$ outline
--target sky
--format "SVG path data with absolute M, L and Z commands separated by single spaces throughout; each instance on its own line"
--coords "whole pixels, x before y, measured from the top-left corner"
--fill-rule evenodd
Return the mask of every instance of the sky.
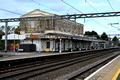
M 36 9 L 40 9 L 40 10 L 56 14 L 60 15 L 73 14 L 82 14 L 79 12 L 86 13 L 96 13 L 107 12 L 120 11 L 120 0 L 66 0 L 60 1 L 62 0 L 0 0 L 0 19 L 11 18 L 19 18 L 20 16 L 29 12 Z M 86 31 L 90 31 L 94 30 L 95 31 L 99 34 L 103 34 L 101 33 L 106 32 L 108 34 L 120 34 L 120 23 L 120 17 L 103 17 L 101 18 L 95 18 L 77 19 L 77 22 L 82 23 L 84 26 L 84 32 Z M 18 22 L 16 23 L 17 22 L 13 23 L 13 22 L 8 24 L 11 26 L 15 26 L 19 24 Z M 79 11 L 76 10 L 64 3 L 63 1 L 69 4 L 75 8 L 79 10 Z M 119 24 L 113 25 L 114 26 L 108 25 L 111 23 L 119 23 Z M 11 13 L 3 10 L 3 9 L 8 10 L 13 12 L 15 13 Z M 0 27 L 2 25 L 5 25 L 5 23 L 0 23 Z M 112 9 L 110 6 L 109 1 L 111 3 Z M 16 13 L 18 14 L 13 14 Z

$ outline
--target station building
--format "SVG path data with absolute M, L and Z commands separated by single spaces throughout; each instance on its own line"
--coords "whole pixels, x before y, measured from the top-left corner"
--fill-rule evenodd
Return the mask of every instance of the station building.
M 26 35 L 26 39 L 20 41 L 22 42 L 19 43 L 24 44 L 35 44 L 36 46 L 36 51 L 47 51 L 45 50 L 52 51 L 56 51 L 60 52 L 65 51 L 73 51 L 77 50 L 88 49 L 94 48 L 96 49 L 103 48 L 107 47 L 105 45 L 106 41 L 98 40 L 96 38 L 92 37 L 87 37 L 83 36 L 84 25 L 71 20 L 65 19 L 59 20 L 61 19 L 43 19 L 45 20 L 28 21 L 22 21 L 20 22 L 21 28 L 20 34 L 22 34 Z M 56 16 L 58 15 L 54 14 L 37 9 L 21 16 L 21 18 L 32 17 L 43 17 L 52 16 Z

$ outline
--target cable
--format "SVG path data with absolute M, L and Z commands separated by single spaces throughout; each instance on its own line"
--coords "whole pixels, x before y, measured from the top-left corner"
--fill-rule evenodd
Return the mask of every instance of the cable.
M 107 0 L 108 3 L 113 11 L 114 13 L 115 11 L 112 6 L 109 0 Z M 120 22 L 120 19 L 118 17 L 117 18 Z
M 84 1 L 90 5 L 90 7 L 92 7 L 96 12 L 100 12 L 92 6 L 87 0 Z M 105 18 L 106 23 L 107 21 L 107 19 Z
M 23 15 L 12 11 L 11 11 L 4 9 L 0 8 L 0 10 L 8 12 L 19 15 Z
M 97 12 L 98 12 L 90 3 L 85 0 L 85 2 L 86 2 Z
M 66 2 L 62 0 L 60 0 L 71 7 L 81 13 L 84 13 L 82 12 L 69 4 Z
M 45 7 L 49 9 L 53 10 L 62 14 L 64 14 L 59 11 L 51 8 L 38 2 L 34 0 L 30 0 L 33 2 L 37 3 L 37 4 Z
M 99 12 L 89 2 L 85 0 L 85 2 L 87 2 L 90 5 L 90 7 L 92 7 L 96 12 Z M 120 28 L 111 25 L 111 27 L 116 28 L 119 32 Z M 113 11 L 115 10 L 112 8 L 111 4 L 110 5 Z M 106 17 L 105 20 L 106 22 L 109 22 L 109 21 L 107 21 Z M 106 27 L 104 27 L 110 30 L 109 28 Z M 99 22 L 98 24 L 100 24 Z M 110 3 L 110 2 L 109 2 Z M 101 24 L 102 25 L 102 24 Z
M 108 29 L 105 25 L 102 24 L 97 21 L 96 22 L 93 18 L 92 20 L 94 21 L 100 25 L 101 25 Z
M 72 6 L 66 2 L 62 0 L 60 0 L 71 7 L 81 13 L 84 14 L 84 13 Z M 93 19 L 92 18 L 93 21 L 103 26 L 102 24 L 97 21 L 96 21 Z M 85 1 L 86 1 L 87 0 L 85 0 Z M 107 29 L 108 29 L 108 28 L 107 27 Z
M 120 29 L 120 28 L 119 28 L 115 26 L 112 25 L 118 24 L 120 23 L 110 23 L 109 26 L 110 24 L 112 28 L 113 27 L 117 29 L 119 32 Z
M 107 0 L 108 3 L 113 11 L 114 13 L 115 11 L 112 6 L 109 0 Z M 113 27 L 118 29 L 119 31 L 120 29 L 120 28 L 110 25 Z M 117 18 L 120 22 L 120 19 L 118 17 Z
M 109 3 L 109 4 L 112 10 L 114 11 L 114 10 L 109 0 L 106 1 Z
M 112 25 L 111 26 L 113 27 L 117 29 L 118 29 L 119 32 L 120 30 L 120 28 L 116 27 Z
M 100 12 L 92 6 L 87 0 L 84 1 L 89 4 L 91 8 L 93 8 L 96 12 Z M 111 23 L 105 18 L 104 18 L 107 23 Z M 98 22 L 95 22 L 101 25 L 104 25 Z M 105 26 L 105 28 L 109 29 L 110 31 L 110 29 Z

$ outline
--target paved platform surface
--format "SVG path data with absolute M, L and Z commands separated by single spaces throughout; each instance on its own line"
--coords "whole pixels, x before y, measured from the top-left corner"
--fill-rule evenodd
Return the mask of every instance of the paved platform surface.
M 14 53 L 13 51 L 9 52 L 6 52 L 0 51 L 0 61 L 5 61 L 19 59 L 29 58 L 38 57 L 48 56 L 59 55 L 67 54 L 74 53 L 84 52 L 91 51 L 95 51 L 93 50 L 82 50 L 84 51 L 80 51 L 66 52 L 61 52 L 63 53 L 55 52 L 16 52 Z M 102 50 L 100 49 L 95 49 L 98 50 Z M 1 56 L 2 54 L 3 56 L 4 57 Z M 107 49 L 107 48 L 106 47 L 106 49 Z
M 115 80 L 117 79 L 113 79 L 117 71 L 119 70 L 120 66 L 120 55 L 107 64 L 99 69 L 95 72 L 86 78 L 85 80 Z
M 47 53 L 43 52 L 14 52 L 16 53 L 12 52 L 0 52 L 0 55 L 3 55 L 3 57 L 0 57 L 0 61 L 4 61 L 18 59 L 29 58 L 36 57 L 40 57 L 45 56 L 56 55 L 60 53 L 55 53 L 51 52 Z
M 63 53 L 55 52 L 14 52 L 16 53 L 12 52 L 0 52 L 0 55 L 3 55 L 3 57 L 0 57 L 0 61 L 5 61 L 19 59 L 30 58 L 37 57 L 50 56 L 57 55 L 68 54 L 72 53 L 85 52 L 83 51 L 75 51 L 73 52 L 61 52 Z

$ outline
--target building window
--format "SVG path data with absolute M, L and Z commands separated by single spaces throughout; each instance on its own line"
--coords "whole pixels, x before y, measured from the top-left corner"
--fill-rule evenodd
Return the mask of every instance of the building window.
M 35 24 L 35 21 L 30 21 L 30 27 L 33 28 L 34 28 Z
M 49 20 L 47 20 L 47 26 L 45 27 L 49 28 Z
M 57 30 L 60 30 L 60 21 L 57 21 Z
M 46 44 L 46 48 L 50 48 L 50 42 L 47 42 Z
M 55 20 L 53 20 L 53 29 L 55 29 Z

